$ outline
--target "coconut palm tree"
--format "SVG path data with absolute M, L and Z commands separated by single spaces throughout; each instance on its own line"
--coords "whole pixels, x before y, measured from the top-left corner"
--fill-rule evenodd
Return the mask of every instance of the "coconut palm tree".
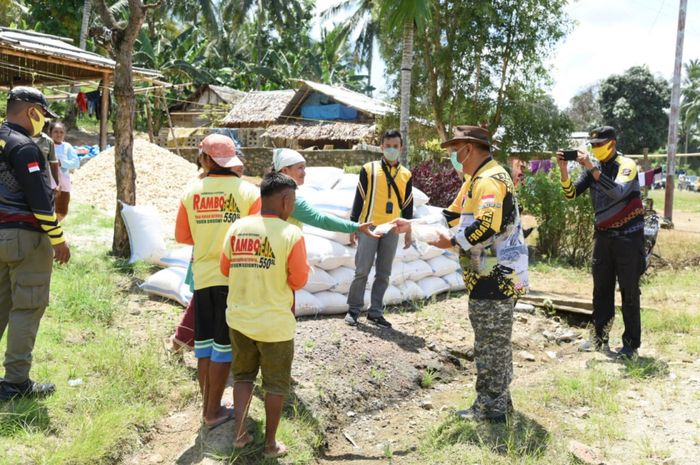
M 336 18 L 340 15 L 345 13 L 350 12 L 349 16 L 342 21 L 340 25 L 346 35 L 357 34 L 357 38 L 355 42 L 354 53 L 358 63 L 366 67 L 367 71 L 367 81 L 366 92 L 371 94 L 372 89 L 371 85 L 373 58 L 373 54 L 375 42 L 381 32 L 381 23 L 374 13 L 379 0 L 342 0 L 333 6 L 325 10 L 322 14 L 322 19 L 329 20 Z
M 409 129 L 411 90 L 415 32 L 417 27 L 423 27 L 431 16 L 430 8 L 431 4 L 430 0 L 398 0 L 390 2 L 383 2 L 381 8 L 381 17 L 386 18 L 389 29 L 393 31 L 402 31 L 402 51 L 400 97 L 400 129 L 403 140 L 403 146 L 400 159 L 403 166 L 408 166 Z

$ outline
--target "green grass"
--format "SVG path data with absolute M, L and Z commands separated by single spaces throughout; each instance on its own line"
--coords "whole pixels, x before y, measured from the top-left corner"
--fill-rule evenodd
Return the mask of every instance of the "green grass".
M 160 342 L 162 335 L 146 330 L 121 326 L 128 311 L 127 291 L 133 290 L 133 277 L 148 272 L 143 266 L 129 267 L 123 262 L 107 255 L 105 247 L 89 249 L 76 244 L 72 249 L 73 257 L 69 264 L 54 268 L 51 301 L 42 322 L 36 344 L 31 376 L 38 380 L 48 380 L 56 384 L 56 394 L 45 399 L 19 400 L 0 404 L 0 450 L 9 452 L 1 455 L 0 464 L 114 464 L 137 443 L 139 434 L 152 427 L 161 416 L 178 404 L 188 401 L 195 394 L 195 386 L 187 369 L 169 359 Z M 88 215 L 81 207 L 67 223 L 67 231 L 84 236 L 92 231 L 102 233 L 107 223 L 101 215 Z M 83 385 L 71 388 L 67 381 L 82 378 Z M 174 313 L 175 307 L 163 302 L 163 311 Z M 163 331 L 168 327 L 168 320 L 163 317 Z
M 430 388 L 434 385 L 435 379 L 435 371 L 431 369 L 426 369 L 422 374 L 420 382 L 421 387 L 425 389 L 429 389 Z
M 674 192 L 674 211 L 679 211 L 689 213 L 700 213 L 700 192 L 678 191 L 677 188 Z M 649 192 L 649 197 L 654 200 L 654 207 L 657 212 L 663 212 L 665 203 L 665 190 L 654 190 Z
M 624 387 L 624 383 L 616 374 L 605 371 L 595 365 L 583 373 L 569 374 L 559 374 L 554 377 L 554 388 L 551 399 L 568 407 L 589 407 L 594 410 L 607 415 L 619 412 L 620 405 L 616 398 L 616 394 Z

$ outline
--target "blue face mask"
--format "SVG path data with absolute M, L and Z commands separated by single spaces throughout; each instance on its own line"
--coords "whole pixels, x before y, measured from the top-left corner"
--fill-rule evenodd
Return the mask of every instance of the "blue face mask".
M 458 161 L 458 152 L 453 150 L 450 154 L 450 160 L 452 164 L 452 165 L 457 172 L 458 174 L 462 175 L 463 173 L 463 164 Z
M 385 148 L 383 152 L 384 157 L 388 160 L 392 162 L 398 160 L 400 153 L 399 149 L 395 148 Z

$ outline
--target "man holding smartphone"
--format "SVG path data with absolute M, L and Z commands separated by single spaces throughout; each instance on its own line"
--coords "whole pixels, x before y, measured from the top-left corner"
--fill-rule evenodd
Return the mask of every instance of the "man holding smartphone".
M 613 127 L 603 126 L 590 132 L 591 151 L 597 162 L 592 161 L 588 152 L 579 150 L 576 161 L 585 169 L 574 183 L 569 177 L 568 162 L 563 151 L 556 152 L 561 173 L 561 183 L 566 198 L 573 199 L 589 190 L 595 213 L 595 226 L 592 270 L 594 283 L 593 298 L 593 320 L 594 330 L 591 340 L 584 343 L 580 349 L 584 351 L 609 352 L 609 333 L 615 317 L 615 281 L 619 281 L 622 300 L 622 311 L 625 328 L 622 338 L 623 348 L 616 354 L 620 358 L 631 358 L 635 356 L 641 343 L 640 300 L 640 277 L 644 270 L 644 250 L 643 246 L 644 214 L 636 163 L 616 151 L 616 134 Z
M 402 144 L 402 137 L 398 130 L 389 130 L 383 134 L 381 144 L 383 159 L 365 164 L 361 170 L 350 220 L 362 223 L 370 222 L 376 225 L 390 222 L 398 218 L 413 219 L 412 173 L 398 162 Z M 351 326 L 356 326 L 360 312 L 364 304 L 364 294 L 369 272 L 376 261 L 375 279 L 372 286 L 370 306 L 368 312 L 368 321 L 382 328 L 393 327 L 383 316 L 384 307 L 383 302 L 384 295 L 389 285 L 391 270 L 398 243 L 399 237 L 396 232 L 391 231 L 379 238 L 362 235 L 357 239 L 357 251 L 355 257 L 356 271 L 348 295 L 349 310 L 344 321 Z M 410 231 L 405 234 L 405 249 L 411 245 L 412 240 Z

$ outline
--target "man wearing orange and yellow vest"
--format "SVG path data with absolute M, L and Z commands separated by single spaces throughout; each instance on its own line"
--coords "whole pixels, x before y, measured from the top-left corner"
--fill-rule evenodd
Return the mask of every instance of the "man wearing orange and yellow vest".
M 381 160 L 365 164 L 361 171 L 351 215 L 351 221 L 362 223 L 370 222 L 376 225 L 391 222 L 397 218 L 412 219 L 413 214 L 412 176 L 410 171 L 399 164 L 398 159 L 402 144 L 401 133 L 396 130 L 390 130 L 383 135 L 381 147 L 384 155 Z M 376 260 L 375 280 L 372 286 L 370 306 L 368 312 L 368 321 L 382 328 L 393 327 L 383 316 L 384 310 L 383 299 L 388 286 L 399 237 L 397 233 L 392 231 L 378 238 L 363 235 L 359 237 L 355 261 L 355 276 L 350 288 L 347 301 L 349 309 L 344 322 L 356 327 L 360 312 L 364 304 L 364 293 L 369 273 Z M 405 237 L 405 248 L 409 247 L 412 240 L 410 230 Z
M 453 236 L 443 233 L 433 245 L 440 248 L 459 246 L 460 262 L 469 296 L 469 316 L 474 332 L 474 348 L 477 373 L 476 390 L 477 396 L 471 408 L 457 413 L 464 419 L 481 421 L 504 422 L 513 409 L 509 386 L 512 379 L 512 347 L 511 340 L 515 299 L 527 292 L 528 283 L 527 272 L 528 257 L 515 196 L 515 188 L 509 173 L 490 156 L 490 136 L 487 130 L 476 126 L 457 126 L 454 138 L 443 143 L 441 147 L 449 149 L 452 163 L 458 173 L 465 179 L 456 199 L 443 213 L 449 224 L 459 224 L 458 232 Z
M 231 348 L 226 317 L 228 280 L 220 271 L 219 262 L 223 240 L 230 226 L 240 218 L 259 212 L 260 208 L 259 191 L 255 186 L 239 178 L 234 168 L 243 164 L 237 156 L 234 142 L 228 137 L 216 133 L 206 137 L 200 144 L 199 162 L 205 168 L 206 176 L 194 182 L 183 197 L 177 217 L 175 236 L 178 242 L 193 245 L 193 266 L 195 314 L 195 356 L 198 360 L 198 375 L 203 397 L 203 413 L 205 424 L 211 429 L 233 418 L 233 411 L 223 408 L 220 404 L 231 363 Z

